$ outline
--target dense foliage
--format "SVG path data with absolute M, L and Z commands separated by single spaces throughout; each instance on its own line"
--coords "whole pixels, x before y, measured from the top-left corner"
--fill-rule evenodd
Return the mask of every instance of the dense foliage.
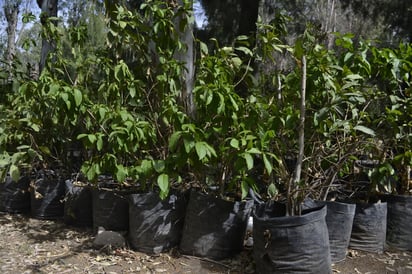
M 171 187 L 197 187 L 226 196 L 243 198 L 252 190 L 266 199 L 285 199 L 291 204 L 290 214 L 298 213 L 299 202 L 309 195 L 318 198 L 326 198 L 336 187 L 336 182 L 350 174 L 354 159 L 366 156 L 379 160 L 381 166 L 371 173 L 371 180 L 387 187 L 388 177 L 412 162 L 411 139 L 411 83 L 412 47 L 402 43 L 396 48 L 380 48 L 367 41 L 355 39 L 349 34 L 335 36 L 333 50 L 322 38 L 315 27 L 308 25 L 303 33 L 287 44 L 287 18 L 279 13 L 274 21 L 258 20 L 255 36 L 241 35 L 228 45 L 214 39 L 209 43 L 196 40 L 195 80 L 191 98 L 184 95 L 187 65 L 179 56 L 191 49 L 182 39 L 184 33 L 190 30 L 194 19 L 190 0 L 177 5 L 174 1 L 143 1 L 138 8 L 105 1 L 106 21 L 96 15 L 87 22 L 75 17 L 70 28 L 54 25 L 56 18 L 49 18 L 43 29 L 45 35 L 54 42 L 55 47 L 38 79 L 14 72 L 13 84 L 7 86 L 10 92 L 2 99 L 0 119 L 1 178 L 8 172 L 16 179 L 25 168 L 59 168 L 71 172 L 81 172 L 89 181 L 97 183 L 100 175 L 111 175 L 119 185 L 134 185 L 144 189 L 159 189 L 161 197 L 167 196 Z M 300 180 L 294 174 L 299 147 L 299 123 L 302 119 L 301 104 L 302 77 L 305 78 L 306 99 L 304 155 Z M 101 31 L 99 40 L 90 41 L 93 29 Z M 407 180 L 397 191 L 406 193 L 409 189 Z M 303 55 L 308 63 L 304 67 L 301 62 Z M 187 111 L 189 103 L 194 111 Z

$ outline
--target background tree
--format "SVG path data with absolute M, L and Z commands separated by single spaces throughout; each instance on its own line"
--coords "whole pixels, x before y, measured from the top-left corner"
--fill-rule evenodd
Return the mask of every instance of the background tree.
M 205 15 L 208 23 L 201 29 L 197 30 L 197 34 L 201 40 L 209 43 L 208 40 L 213 37 L 217 39 L 221 45 L 226 45 L 231 44 L 236 36 L 243 35 L 249 35 L 256 31 L 256 23 L 258 12 L 259 1 L 235 0 L 224 1 L 214 0 L 199 0 L 200 3 L 205 12 Z
M 37 0 L 38 5 L 41 10 L 41 17 L 40 15 L 41 22 L 44 28 L 47 28 L 48 19 L 51 17 L 57 17 L 58 7 L 58 0 Z M 43 34 L 42 47 L 39 68 L 39 72 L 41 73 L 45 66 L 47 57 L 48 55 L 54 48 L 55 47 L 52 40 L 51 40 L 49 36 L 48 38 L 45 32 Z M 54 21 L 55 25 L 58 22 Z
M 21 0 L 11 1 L 13 0 L 6 0 L 3 7 L 4 12 L 7 22 L 7 47 L 5 60 L 8 66 L 9 78 L 13 77 L 11 69 L 14 57 L 16 53 L 16 33 L 17 27 L 18 15 L 20 11 L 20 6 L 22 2 Z

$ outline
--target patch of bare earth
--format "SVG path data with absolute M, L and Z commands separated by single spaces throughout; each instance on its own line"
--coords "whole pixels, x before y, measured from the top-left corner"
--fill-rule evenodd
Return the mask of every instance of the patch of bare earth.
M 235 258 L 218 262 L 179 254 L 176 250 L 158 255 L 153 256 L 127 249 L 105 250 L 95 250 L 92 246 L 94 235 L 92 229 L 71 227 L 60 221 L 38 220 L 22 215 L 0 214 L 0 273 L 4 274 L 29 273 L 150 273 L 194 273 L 198 274 L 215 273 L 253 273 L 253 266 L 250 260 L 250 251 L 246 251 Z
M 156 256 L 152 256 L 128 249 L 104 250 L 93 250 L 92 245 L 95 233 L 90 229 L 70 227 L 59 221 L 51 221 L 34 219 L 23 215 L 0 214 L 0 273 L 4 274 L 27 273 L 166 273 L 193 273 L 197 274 L 216 273 L 254 273 L 254 267 L 250 250 L 246 250 L 234 258 L 217 262 L 211 260 L 182 255 L 176 250 Z M 333 265 L 334 273 L 352 274 L 367 273 L 373 274 L 392 273 L 404 274 L 412 273 L 412 252 L 389 251 L 382 254 L 375 254 L 351 250 L 345 261 Z
M 351 274 L 412 274 L 412 252 L 407 252 L 396 250 L 388 250 L 381 254 L 372 253 L 354 250 L 349 250 L 346 258 L 344 261 L 337 263 L 333 266 L 334 273 Z

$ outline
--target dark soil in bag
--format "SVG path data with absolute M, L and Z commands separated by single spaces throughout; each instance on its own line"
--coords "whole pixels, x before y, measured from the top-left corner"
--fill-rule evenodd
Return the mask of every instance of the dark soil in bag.
M 182 238 L 180 245 L 181 253 L 214 259 L 222 259 L 234 256 L 242 250 L 247 223 L 249 217 L 253 206 L 253 201 L 237 202 L 227 201 L 192 190 L 190 196 L 189 203 L 187 207 Z
M 56 172 L 52 170 L 39 170 L 36 175 L 36 179 L 32 181 L 31 190 L 31 214 L 33 218 L 42 219 L 55 219 L 62 218 L 64 214 L 65 183 L 62 177 Z
M 30 210 L 30 191 L 29 193 L 30 180 L 29 176 L 22 176 L 17 182 L 13 181 L 10 176 L 6 176 L 4 183 L 0 183 L 0 211 L 4 212 L 13 213 L 28 213 Z
M 129 227 L 129 212 L 128 195 L 133 193 L 129 191 L 123 190 L 109 189 L 105 189 L 92 189 L 93 213 L 93 226 L 96 231 L 98 227 L 102 227 L 106 230 L 121 231 L 128 231 Z
M 90 186 L 84 184 L 80 184 L 72 180 L 65 180 L 66 193 L 64 211 L 64 221 L 66 224 L 83 227 L 92 227 L 93 224 L 92 195 Z
M 327 274 L 332 273 L 328 231 L 325 218 L 327 211 L 326 206 L 319 208 L 314 208 L 303 211 L 301 216 L 285 216 L 285 206 L 274 202 L 270 202 L 265 204 L 257 206 L 254 216 L 253 238 L 254 238 L 253 254 L 256 267 L 256 273 L 260 273 L 264 274 L 269 273 L 290 274 L 300 273 Z
M 412 251 L 412 196 L 402 195 L 382 195 L 382 201 L 387 202 L 387 225 L 386 242 L 388 246 L 398 249 L 403 250 L 407 250 Z
M 378 203 L 357 203 L 356 208 L 349 247 L 355 249 L 371 252 L 382 253 L 384 249 L 386 238 L 387 212 L 387 203 Z
M 326 222 L 328 229 L 329 241 L 330 245 L 331 259 L 333 263 L 341 261 L 345 259 L 347 250 L 351 236 L 353 221 L 355 213 L 356 205 L 354 204 L 344 203 L 333 201 L 316 201 L 307 199 L 304 203 L 306 207 L 312 208 L 316 207 L 327 206 Z
M 188 200 L 188 196 L 183 193 L 172 191 L 168 197 L 163 200 L 160 200 L 159 193 L 153 192 L 137 194 L 131 194 L 129 198 L 129 242 L 133 249 L 150 254 L 158 254 L 178 245 L 181 239 L 186 208 Z

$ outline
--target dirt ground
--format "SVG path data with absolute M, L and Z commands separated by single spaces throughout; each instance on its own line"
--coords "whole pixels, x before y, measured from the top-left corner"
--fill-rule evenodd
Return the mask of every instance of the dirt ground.
M 94 235 L 92 229 L 84 229 L 66 226 L 62 221 L 50 221 L 33 219 L 23 215 L 0 214 L 0 273 L 89 273 L 194 273 L 198 274 L 215 273 L 254 273 L 254 267 L 251 257 L 251 250 L 246 250 L 236 257 L 232 259 L 217 262 L 211 260 L 182 255 L 176 250 L 156 256 L 151 256 L 128 249 L 106 250 L 93 250 L 92 245 Z M 395 273 L 401 274 L 412 273 L 412 252 L 388 251 L 382 254 L 374 254 L 350 250 L 346 260 L 333 266 L 334 273 L 355 274 L 372 274 Z

